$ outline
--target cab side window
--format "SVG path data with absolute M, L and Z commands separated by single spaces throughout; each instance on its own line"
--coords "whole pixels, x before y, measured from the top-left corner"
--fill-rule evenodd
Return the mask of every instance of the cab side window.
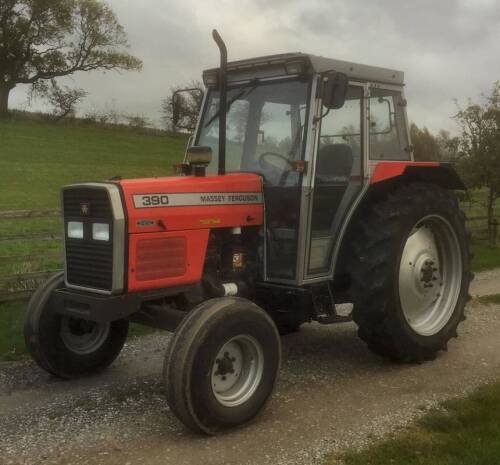
M 400 92 L 386 89 L 372 88 L 370 91 L 370 98 L 369 102 L 370 112 L 370 118 L 369 122 L 370 132 L 370 159 L 375 160 L 410 160 L 410 155 L 409 144 L 406 129 L 404 109 L 406 104 Z
M 360 177 L 361 173 L 362 131 L 361 121 L 363 96 L 363 90 L 359 87 L 350 87 L 347 94 L 346 102 L 342 108 L 330 111 L 321 121 L 321 125 L 316 164 L 314 203 L 312 213 L 312 234 L 322 234 L 331 230 L 332 224 L 338 208 L 352 176 Z

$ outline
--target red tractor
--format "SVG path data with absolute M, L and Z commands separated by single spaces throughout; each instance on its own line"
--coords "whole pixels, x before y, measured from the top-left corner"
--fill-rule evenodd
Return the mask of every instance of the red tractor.
M 466 188 L 451 166 L 439 162 L 414 163 L 409 136 L 402 72 L 297 53 L 262 57 L 228 63 L 225 46 L 217 31 L 213 34 L 221 52 L 221 66 L 203 73 L 206 90 L 197 126 L 179 176 L 88 183 L 66 186 L 61 190 L 65 233 L 65 270 L 39 289 L 30 301 L 24 336 L 31 355 L 42 368 L 57 376 L 71 378 L 99 370 L 112 363 L 124 345 L 130 320 L 175 332 L 165 359 L 164 379 L 169 407 L 188 428 L 210 434 L 249 421 L 262 409 L 273 389 L 280 365 L 280 334 L 296 330 L 305 322 L 329 324 L 355 320 L 359 335 L 376 354 L 398 361 L 420 362 L 434 358 L 457 333 L 457 327 L 463 319 L 471 273 L 465 218 L 452 191 Z M 174 98 L 174 119 L 182 126 L 182 93 Z M 351 315 L 336 313 L 340 303 L 352 303 Z

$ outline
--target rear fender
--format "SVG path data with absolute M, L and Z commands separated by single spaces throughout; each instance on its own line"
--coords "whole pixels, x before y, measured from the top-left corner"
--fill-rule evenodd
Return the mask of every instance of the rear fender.
M 456 171 L 450 163 L 432 162 L 379 162 L 373 169 L 368 186 L 364 189 L 364 195 L 347 219 L 348 223 L 344 227 L 340 239 L 340 245 L 334 259 L 334 271 L 335 281 L 340 291 L 348 286 L 348 282 L 344 279 L 347 265 L 343 252 L 345 248 L 345 242 L 351 235 L 349 231 L 357 222 L 363 214 L 364 209 L 371 203 L 384 196 L 399 185 L 414 182 L 425 182 L 435 184 L 450 190 L 466 190 L 466 187 Z
M 380 162 L 374 167 L 370 181 L 370 185 L 375 185 L 389 181 L 401 181 L 405 183 L 412 182 L 426 182 L 438 185 L 446 189 L 461 190 L 466 190 L 466 187 L 456 171 L 450 163 L 430 162 Z

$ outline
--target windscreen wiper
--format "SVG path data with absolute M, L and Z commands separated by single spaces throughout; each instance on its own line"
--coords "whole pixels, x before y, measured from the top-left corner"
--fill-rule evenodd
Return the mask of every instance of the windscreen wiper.
M 237 100 L 243 97 L 247 96 L 251 93 L 258 87 L 259 79 L 255 78 L 245 87 L 237 94 L 227 102 L 226 114 L 228 112 L 232 104 Z M 204 127 L 208 127 L 214 120 L 218 118 L 221 112 L 220 108 L 207 122 Z M 251 85 L 254 86 L 249 89 L 247 88 Z

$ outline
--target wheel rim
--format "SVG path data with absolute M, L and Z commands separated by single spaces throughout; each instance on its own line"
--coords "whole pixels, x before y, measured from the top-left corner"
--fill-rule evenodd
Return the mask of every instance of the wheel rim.
M 94 322 L 82 319 L 74 318 L 63 316 L 61 323 L 61 329 L 60 333 L 63 343 L 70 351 L 80 355 L 84 355 L 92 353 L 99 349 L 106 340 L 110 331 L 110 323 L 104 323 Z
M 240 405 L 247 401 L 255 392 L 263 376 L 264 362 L 264 357 L 261 345 L 256 339 L 248 335 L 240 335 L 233 338 L 223 345 L 216 356 L 211 373 L 212 392 L 219 403 L 227 407 L 235 407 Z
M 431 336 L 441 331 L 453 315 L 460 293 L 462 277 L 462 262 L 460 245 L 456 234 L 449 222 L 439 215 L 430 215 L 419 221 L 411 232 L 405 244 L 401 260 L 399 274 L 399 296 L 404 317 L 412 329 L 417 333 L 424 336 Z

